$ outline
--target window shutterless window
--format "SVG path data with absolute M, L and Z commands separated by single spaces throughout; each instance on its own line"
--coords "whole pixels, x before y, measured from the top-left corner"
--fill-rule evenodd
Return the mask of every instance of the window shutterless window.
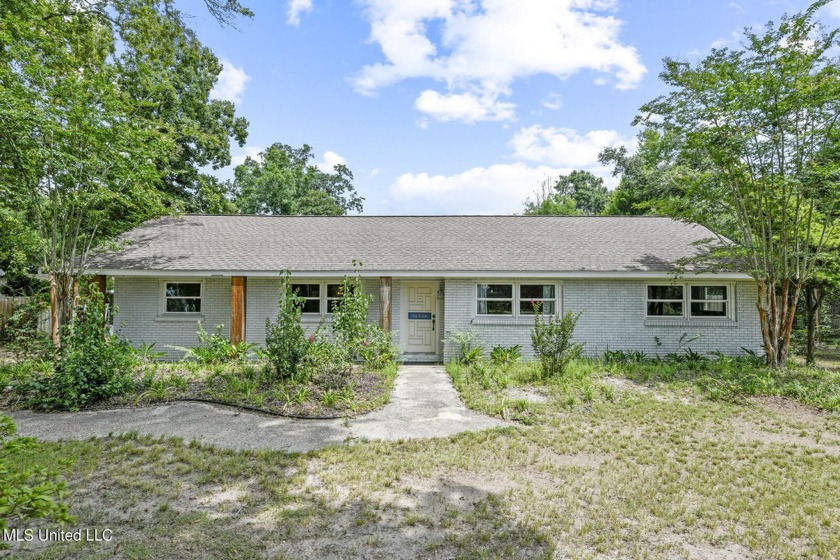
M 200 313 L 202 308 L 202 304 L 201 283 L 170 282 L 166 282 L 164 290 L 164 311 L 167 313 Z
M 684 317 L 684 287 L 681 285 L 648 285 L 646 289 L 647 291 L 647 316 L 652 317 Z
M 477 284 L 477 313 L 480 315 L 513 315 L 513 284 Z
M 519 287 L 519 311 L 520 315 L 533 315 L 535 312 L 534 308 L 536 303 L 540 303 L 542 312 L 546 314 L 554 314 L 556 311 L 556 286 L 551 284 L 547 285 L 539 284 L 521 284 Z
M 332 313 L 336 305 L 338 305 L 344 293 L 344 289 L 343 284 L 327 284 L 327 313 Z
M 292 284 L 292 291 L 299 297 L 303 298 L 302 309 L 302 313 L 312 313 L 319 314 L 321 311 L 320 284 L 316 283 L 311 284 Z
M 691 286 L 690 293 L 691 297 L 690 306 L 690 313 L 692 317 L 728 317 L 728 287 L 720 285 L 716 286 Z

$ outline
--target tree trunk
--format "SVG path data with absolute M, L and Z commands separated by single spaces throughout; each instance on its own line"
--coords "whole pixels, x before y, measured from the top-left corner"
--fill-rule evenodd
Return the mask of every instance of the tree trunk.
M 824 292 L 815 286 L 809 283 L 805 288 L 806 311 L 807 317 L 807 333 L 806 356 L 806 363 L 812 366 L 815 362 L 815 356 L 816 334 L 819 323 L 819 311 L 823 298 Z
M 770 280 L 765 279 L 757 281 L 758 293 L 758 299 L 757 304 L 762 335 L 766 356 L 766 364 L 771 367 L 783 367 L 788 359 L 791 338 L 797 302 L 802 286 L 801 281 L 782 280 L 780 287 Z
M 59 303 L 58 284 L 56 276 L 53 272 L 49 276 L 50 298 L 51 339 L 56 353 L 60 347 L 59 328 Z

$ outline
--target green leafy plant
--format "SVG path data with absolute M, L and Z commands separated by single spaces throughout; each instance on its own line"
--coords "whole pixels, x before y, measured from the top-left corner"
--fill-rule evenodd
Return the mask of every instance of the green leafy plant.
M 38 329 L 39 320 L 48 308 L 48 301 L 42 293 L 32 297 L 25 303 L 15 308 L 12 314 L 0 327 L 0 343 L 13 352 L 24 358 L 46 357 L 51 354 L 52 346 L 47 335 Z
M 185 351 L 184 360 L 189 360 L 193 359 L 204 365 L 213 365 L 245 360 L 256 344 L 243 341 L 233 344 L 223 334 L 223 325 L 217 325 L 216 330 L 213 334 L 208 333 L 199 321 L 197 334 L 199 345 L 193 348 L 171 347 L 178 350 Z
M 133 371 L 137 364 L 136 354 L 126 340 L 118 336 L 109 334 L 105 325 L 105 306 L 104 297 L 95 286 L 91 284 L 80 298 L 78 307 L 71 323 L 65 325 L 60 351 L 53 376 L 29 379 L 23 389 L 31 395 L 33 406 L 46 409 L 77 409 L 95 401 L 124 394 L 134 389 Z
M 20 468 L 10 459 L 36 444 L 35 439 L 15 437 L 16 425 L 9 417 L 0 415 L 0 490 L 0 531 L 7 530 L 10 521 L 24 521 L 30 519 L 49 518 L 62 523 L 71 521 L 66 503 L 61 502 L 65 495 L 65 483 L 59 480 L 57 473 L 40 466 L 29 468 Z M 0 543 L 0 549 L 9 547 Z
M 562 375 L 570 362 L 582 355 L 583 345 L 572 340 L 574 330 L 581 313 L 575 314 L 567 312 L 560 318 L 552 314 L 547 317 L 543 314 L 541 306 L 538 302 L 534 304 L 535 316 L 531 337 L 535 353 L 540 358 L 541 372 L 544 379 L 552 379 Z
M 394 343 L 395 333 L 383 329 L 377 325 L 367 325 L 367 330 L 365 338 L 362 343 L 360 351 L 360 356 L 365 366 L 369 369 L 376 370 L 380 370 L 388 365 L 396 362 L 399 355 L 399 349 Z
M 156 343 L 142 343 L 137 347 L 136 352 L 138 358 L 142 364 L 149 364 L 167 355 L 166 352 L 155 351 Z
M 342 281 L 341 290 L 341 297 L 335 303 L 332 309 L 332 329 L 333 337 L 337 345 L 345 351 L 349 360 L 354 360 L 360 356 L 369 332 L 367 320 L 369 306 L 372 301 L 373 297 L 363 292 L 360 275 L 356 274 L 355 276 L 345 276 Z M 359 264 L 354 261 L 354 265 Z
M 459 351 L 459 359 L 463 362 L 467 364 L 473 363 L 482 356 L 483 348 L 476 333 L 471 330 L 456 330 L 448 334 L 444 339 L 444 343 L 453 344 L 457 346 Z
M 304 331 L 301 322 L 303 298 L 296 295 L 292 289 L 290 271 L 285 271 L 280 278 L 280 295 L 278 312 L 276 322 L 266 319 L 266 329 L 265 352 L 268 358 L 268 369 L 274 378 L 279 380 L 290 379 L 296 374 L 298 367 L 307 352 L 307 345 Z
M 508 347 L 498 345 L 491 350 L 490 358 L 493 364 L 502 367 L 508 367 L 520 361 L 522 357 L 522 345 L 516 345 Z

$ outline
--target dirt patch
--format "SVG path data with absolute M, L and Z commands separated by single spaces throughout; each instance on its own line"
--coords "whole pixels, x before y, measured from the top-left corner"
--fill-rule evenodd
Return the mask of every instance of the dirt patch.
M 820 422 L 827 416 L 826 412 L 818 408 L 806 405 L 792 399 L 778 396 L 759 396 L 749 398 L 750 402 L 754 403 L 772 412 L 778 413 L 787 418 L 809 423 L 816 422 Z
M 507 397 L 514 400 L 523 400 L 534 403 L 543 403 L 548 401 L 548 398 L 545 394 L 538 390 L 533 388 L 526 388 L 512 387 L 507 389 L 506 394 Z

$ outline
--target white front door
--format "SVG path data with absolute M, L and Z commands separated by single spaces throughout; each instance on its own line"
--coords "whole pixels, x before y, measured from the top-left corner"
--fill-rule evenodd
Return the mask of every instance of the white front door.
M 406 333 L 406 353 L 436 353 L 437 349 L 436 316 L 436 295 L 437 287 L 436 283 L 411 283 L 405 285 L 406 295 L 406 309 L 404 318 L 407 326 Z

